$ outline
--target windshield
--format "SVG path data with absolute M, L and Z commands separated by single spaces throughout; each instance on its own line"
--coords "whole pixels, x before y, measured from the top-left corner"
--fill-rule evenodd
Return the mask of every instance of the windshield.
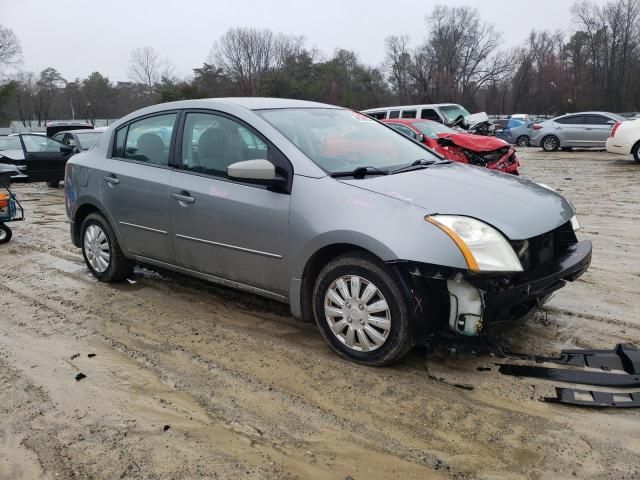
M 466 117 L 470 114 L 466 109 L 459 105 L 447 105 L 438 107 L 440 111 L 445 117 L 448 123 L 452 123 L 460 116 Z
M 5 136 L 0 138 L 0 150 L 22 150 L 22 146 L 19 137 L 15 136 Z
M 86 150 L 94 146 L 100 138 L 102 136 L 102 132 L 90 132 L 84 133 L 77 133 L 78 140 L 80 144 L 79 146 L 82 150 Z
M 423 134 L 427 137 L 433 139 L 437 139 L 439 134 L 456 133 L 456 131 L 440 123 L 431 121 L 412 122 L 412 126 L 416 128 Z
M 371 167 L 384 170 L 412 164 L 416 160 L 425 159 L 438 160 L 430 151 L 404 136 L 362 114 L 346 109 L 315 108 L 311 109 L 284 109 L 255 111 L 278 130 L 293 143 L 315 163 L 329 173 L 346 172 L 352 171 L 360 167 Z

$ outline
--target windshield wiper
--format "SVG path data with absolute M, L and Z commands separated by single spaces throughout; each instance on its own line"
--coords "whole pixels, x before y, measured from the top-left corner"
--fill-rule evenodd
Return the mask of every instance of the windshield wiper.
M 418 159 L 413 162 L 409 165 L 392 170 L 388 173 L 392 174 L 427 168 L 427 167 L 436 163 L 440 163 L 439 161 L 435 160 Z
M 329 175 L 334 178 L 341 177 L 352 177 L 357 179 L 361 179 L 368 175 L 387 175 L 390 173 L 389 171 L 380 169 L 376 167 L 370 166 L 365 166 L 359 167 L 351 171 L 344 171 L 334 172 Z

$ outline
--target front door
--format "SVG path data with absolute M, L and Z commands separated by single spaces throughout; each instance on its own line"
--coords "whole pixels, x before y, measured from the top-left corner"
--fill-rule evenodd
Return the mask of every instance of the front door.
M 182 140 L 179 150 L 182 169 L 173 173 L 170 189 L 171 226 L 177 265 L 216 277 L 285 296 L 288 290 L 287 247 L 290 194 L 273 191 L 264 186 L 242 183 L 227 176 L 227 167 L 233 163 L 246 160 L 267 159 L 276 165 L 276 170 L 292 179 L 292 170 L 288 160 L 262 137 L 245 124 L 225 115 L 200 112 L 188 112 L 185 117 Z
M 585 142 L 586 146 L 600 147 L 604 147 L 615 122 L 614 120 L 602 115 L 591 114 L 586 116 L 585 131 Z
M 22 134 L 20 136 L 23 146 L 25 158 L 26 171 L 29 181 L 38 182 L 45 181 L 50 182 L 63 181 L 66 162 L 71 157 L 74 152 L 62 143 L 42 135 Z
M 144 118 L 124 126 L 117 130 L 113 154 L 102 163 L 98 179 L 101 186 L 101 199 L 121 237 L 122 245 L 129 253 L 156 260 L 171 263 L 174 258 L 170 234 L 169 193 L 169 184 L 171 173 L 169 160 L 172 154 L 172 137 L 178 113 L 172 112 Z

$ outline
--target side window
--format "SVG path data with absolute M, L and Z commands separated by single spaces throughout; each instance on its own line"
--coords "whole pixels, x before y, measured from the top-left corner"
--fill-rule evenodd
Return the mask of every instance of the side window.
M 402 113 L 402 118 L 406 118 L 415 119 L 417 115 L 417 111 L 415 110 L 403 110 Z
M 130 123 L 128 129 L 123 158 L 140 161 L 155 165 L 164 166 L 168 166 L 170 144 L 177 113 L 171 113 L 162 115 L 154 116 Z
M 390 111 L 389 114 L 388 118 L 390 119 L 394 119 L 399 118 L 400 114 L 400 111 L 398 110 L 393 110 L 395 111 Z
M 377 112 L 368 114 L 369 116 L 378 120 L 382 120 L 386 118 L 386 113 L 388 112 L 384 111 L 386 112 Z
M 40 135 L 22 135 L 23 142 L 24 142 L 26 151 L 29 153 L 61 153 L 60 148 L 65 145 L 53 139 Z
M 582 124 L 584 123 L 584 116 L 578 115 L 572 115 L 555 120 L 556 123 L 567 124 L 571 125 Z
M 73 134 L 67 133 L 64 138 L 63 143 L 66 145 L 73 146 L 71 147 L 76 147 L 77 145 L 74 137 Z
M 276 170 L 285 166 L 279 155 L 272 155 L 272 150 L 262 138 L 243 125 L 225 116 L 214 114 L 193 112 L 186 115 L 181 149 L 182 161 L 182 169 L 227 178 L 227 167 L 234 163 L 246 160 L 267 159 L 276 165 Z
M 592 125 L 608 125 L 608 122 L 612 120 L 611 119 L 607 117 L 605 117 L 601 115 L 588 115 L 586 118 L 586 123 Z
M 440 117 L 436 111 L 432 109 L 422 109 L 421 114 L 421 118 L 438 122 L 442 122 Z
M 55 134 L 52 138 L 57 141 L 59 142 L 63 142 L 64 133 L 62 132 L 58 132 L 60 133 Z
M 417 134 L 412 130 L 410 128 L 400 124 L 388 124 L 390 127 L 399 132 L 410 138 L 415 139 L 417 138 Z

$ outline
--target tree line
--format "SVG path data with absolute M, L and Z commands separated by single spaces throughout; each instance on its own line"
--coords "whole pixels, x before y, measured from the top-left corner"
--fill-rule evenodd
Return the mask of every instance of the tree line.
M 93 122 L 97 118 L 116 118 L 149 104 L 183 99 L 228 96 L 269 96 L 314 100 L 359 109 L 393 104 L 450 102 L 461 103 L 470 110 L 497 114 L 515 112 L 541 114 L 554 114 L 583 110 L 632 111 L 640 109 L 640 0 L 615 0 L 604 4 L 591 1 L 577 1 L 571 8 L 572 25 L 570 31 L 532 31 L 523 45 L 502 49 L 503 40 L 497 26 L 481 18 L 477 10 L 467 7 L 436 6 L 426 17 L 424 30 L 413 37 L 392 35 L 385 38 L 385 58 L 378 66 L 365 65 L 354 51 L 337 49 L 329 56 L 306 46 L 304 38 L 263 29 L 232 28 L 215 40 L 207 59 L 187 78 L 179 78 L 169 59 L 163 58 L 151 47 L 136 48 L 131 53 L 128 68 L 129 81 L 115 83 L 97 70 L 84 79 L 67 80 L 53 66 L 36 73 L 20 70 L 20 41 L 10 29 L 0 26 L 0 116 L 21 121 L 25 125 L 43 125 L 48 119 L 74 117 Z

